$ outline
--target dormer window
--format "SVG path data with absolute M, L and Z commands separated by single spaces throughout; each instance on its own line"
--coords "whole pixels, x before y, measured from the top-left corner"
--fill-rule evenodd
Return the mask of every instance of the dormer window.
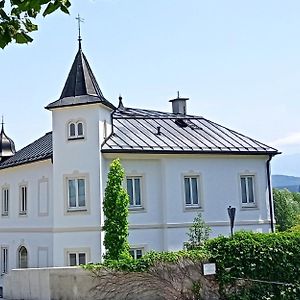
M 82 121 L 79 121 L 75 122 L 70 122 L 68 125 L 68 139 L 83 139 L 84 137 L 84 125 Z

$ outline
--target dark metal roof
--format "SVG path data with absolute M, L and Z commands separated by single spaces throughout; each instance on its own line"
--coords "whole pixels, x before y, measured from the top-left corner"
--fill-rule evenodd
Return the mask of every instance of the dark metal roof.
M 181 115 L 150 110 L 129 108 L 120 108 L 115 111 L 113 115 L 113 134 L 102 144 L 102 152 L 107 153 L 165 153 L 174 154 L 178 153 L 191 154 L 195 153 L 208 154 L 267 154 L 274 155 L 279 154 L 278 150 L 239 133 L 204 118 L 190 115 Z M 17 152 L 11 157 L 0 163 L 0 169 L 6 168 L 37 161 L 52 158 L 52 132 L 50 132 Z
M 217 153 L 240 154 L 278 154 L 278 150 L 264 144 L 244 135 L 201 117 L 160 112 L 155 111 L 129 108 L 123 108 L 117 110 L 113 115 L 114 122 L 113 133 L 102 145 L 102 152 L 133 152 L 170 153 Z
M 116 108 L 109 101 L 105 99 L 99 86 L 84 54 L 80 48 L 77 53 L 73 63 L 64 87 L 61 95 L 59 100 L 53 102 L 46 106 L 46 109 L 49 109 L 67 106 L 88 104 L 91 103 L 101 103 L 113 109 Z
M 16 151 L 15 150 L 15 145 L 12 139 L 11 139 L 5 134 L 4 129 L 4 124 L 2 120 L 2 125 L 0 135 L 0 161 L 3 159 L 5 159 L 14 155 Z
M 2 162 L 0 162 L 0 169 L 2 169 L 19 165 L 29 163 L 40 160 L 48 159 L 52 157 L 52 132 L 49 132 L 42 137 L 27 146 L 15 153 L 15 155 Z

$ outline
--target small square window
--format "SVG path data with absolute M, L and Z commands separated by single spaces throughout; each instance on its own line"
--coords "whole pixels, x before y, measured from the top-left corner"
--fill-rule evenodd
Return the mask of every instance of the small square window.
M 75 253 L 70 253 L 68 254 L 69 262 L 69 266 L 76 266 L 86 264 L 86 253 L 84 252 L 73 252 Z
M 127 186 L 127 192 L 129 196 L 130 209 L 131 208 L 141 208 L 142 206 L 142 177 L 140 176 L 129 176 L 126 178 Z
M 133 259 L 138 259 L 142 257 L 143 255 L 144 249 L 142 248 L 133 248 L 129 250 L 129 252 Z
M 200 207 L 199 190 L 199 177 L 197 176 L 184 176 L 184 188 L 185 202 L 185 206 L 188 207 Z

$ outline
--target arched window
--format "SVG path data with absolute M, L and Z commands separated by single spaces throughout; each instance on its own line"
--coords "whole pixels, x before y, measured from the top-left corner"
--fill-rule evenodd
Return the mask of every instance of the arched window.
M 84 137 L 84 123 L 81 121 L 73 122 L 68 123 L 68 139 L 83 139 Z
M 69 126 L 69 137 L 72 137 L 70 138 L 75 137 L 76 137 L 75 126 L 75 124 L 74 123 L 70 123 Z
M 77 125 L 77 136 L 79 137 L 83 137 L 84 133 L 83 132 L 83 123 L 82 122 L 78 122 Z
M 18 254 L 18 267 L 21 268 L 28 268 L 28 254 L 27 249 L 23 246 L 22 245 L 19 249 Z

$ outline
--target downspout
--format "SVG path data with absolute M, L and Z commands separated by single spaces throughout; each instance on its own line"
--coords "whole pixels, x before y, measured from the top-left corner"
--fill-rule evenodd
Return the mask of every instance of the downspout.
M 271 228 L 271 232 L 273 233 L 275 232 L 274 221 L 273 206 L 272 195 L 271 178 L 270 166 L 270 162 L 273 156 L 271 155 L 269 155 L 269 158 L 266 163 L 267 177 L 268 192 L 269 202 L 270 212 Z

